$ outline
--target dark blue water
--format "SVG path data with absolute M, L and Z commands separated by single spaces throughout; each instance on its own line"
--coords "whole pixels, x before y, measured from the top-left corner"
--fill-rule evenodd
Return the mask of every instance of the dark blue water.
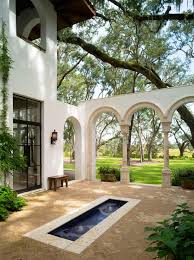
M 49 234 L 66 239 L 73 241 L 77 240 L 80 237 L 88 231 L 106 218 L 111 214 L 121 207 L 128 202 L 126 201 L 108 199 L 108 200 L 93 208 L 89 210 L 81 215 L 66 223 L 57 228 L 49 233 Z

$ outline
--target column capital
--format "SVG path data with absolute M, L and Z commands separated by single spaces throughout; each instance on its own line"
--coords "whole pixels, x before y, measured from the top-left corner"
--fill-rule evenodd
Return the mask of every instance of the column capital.
M 162 131 L 165 132 L 169 132 L 170 130 L 171 122 L 161 122 L 162 124 Z
M 121 130 L 121 134 L 124 136 L 129 134 L 129 125 L 125 124 L 121 124 L 120 126 Z

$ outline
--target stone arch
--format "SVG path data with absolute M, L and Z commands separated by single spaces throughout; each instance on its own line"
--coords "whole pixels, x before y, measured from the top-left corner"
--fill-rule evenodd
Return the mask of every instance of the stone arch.
M 34 27 L 38 24 L 40 24 L 40 16 L 37 10 L 34 5 L 34 8 L 28 8 L 23 10 L 19 16 L 17 16 L 17 32 L 18 34 L 27 38 L 29 37 L 30 33 Z
M 74 116 L 70 116 L 66 118 L 65 122 L 70 121 L 73 125 L 75 133 L 75 179 L 80 179 L 82 178 L 82 174 L 81 169 L 82 169 L 81 164 L 81 158 L 82 148 L 81 127 L 80 123 L 77 118 L 74 117 Z
M 26 25 L 23 30 L 23 31 L 22 35 L 26 38 L 28 39 L 30 35 L 30 34 L 33 29 L 34 28 L 40 24 L 40 19 L 38 16 L 36 19 L 36 17 L 32 19 L 26 24 Z
M 162 123 L 163 120 L 164 122 L 164 115 L 161 109 L 156 104 L 149 102 L 140 102 L 138 103 L 137 103 L 128 109 L 126 113 L 125 112 L 124 120 L 123 120 L 125 124 L 129 124 L 134 113 L 144 108 L 148 108 L 152 109 L 156 112 L 157 112 L 158 115 Z
M 88 119 L 89 124 L 96 121 L 99 116 L 103 113 L 110 113 L 110 112 L 114 113 L 114 114 L 116 117 L 119 123 L 120 121 L 121 123 L 121 117 L 118 111 L 114 108 L 110 106 L 103 106 L 97 109 L 90 115 L 89 120 Z
M 87 160 L 87 167 L 86 172 L 87 170 L 86 178 L 89 180 L 96 180 L 96 128 L 96 122 L 99 116 L 103 113 L 108 113 L 113 112 L 116 117 L 119 123 L 121 123 L 121 117 L 119 113 L 115 108 L 107 106 L 105 106 L 97 109 L 90 115 L 87 126 L 87 150 L 86 148 L 87 154 L 86 156 Z
M 165 116 L 167 119 L 167 121 L 171 122 L 175 111 L 181 106 L 188 103 L 194 102 L 194 96 L 190 96 L 190 97 L 183 98 L 174 103 L 167 111 L 165 115 Z

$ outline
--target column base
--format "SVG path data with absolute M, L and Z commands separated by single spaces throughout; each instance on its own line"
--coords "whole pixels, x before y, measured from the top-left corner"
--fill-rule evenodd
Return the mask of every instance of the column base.
M 162 173 L 162 187 L 167 188 L 171 187 L 171 172 L 169 168 L 163 168 Z
M 130 182 L 129 173 L 129 167 L 127 166 L 123 166 L 122 168 L 121 166 L 120 173 L 120 183 L 124 184 L 128 184 Z

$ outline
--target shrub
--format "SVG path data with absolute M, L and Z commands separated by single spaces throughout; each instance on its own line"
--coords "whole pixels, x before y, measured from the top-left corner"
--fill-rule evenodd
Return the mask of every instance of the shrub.
M 185 202 L 184 204 L 178 205 L 169 219 L 164 220 L 163 222 L 159 222 L 159 225 L 155 227 L 146 227 L 144 231 L 149 231 L 153 232 L 145 239 L 150 241 L 150 245 L 146 249 L 147 252 L 156 252 L 157 258 L 161 258 L 177 260 L 186 260 L 186 259 L 190 260 L 194 259 L 194 212 L 190 211 L 188 206 Z
M 9 187 L 7 186 L 0 186 L 0 220 L 5 220 L 8 216 L 10 211 L 11 212 L 18 211 L 22 209 L 22 207 L 26 205 L 26 201 L 24 198 L 20 197 L 18 197 L 17 193 Z
M 102 180 L 103 180 L 110 175 L 111 175 L 116 178 L 115 179 L 115 180 L 120 181 L 120 171 L 119 169 L 107 166 L 103 166 L 99 168 L 99 174 Z
M 98 171 L 101 178 L 101 179 L 107 175 L 113 174 L 111 175 L 115 176 L 117 181 L 120 181 L 120 169 L 112 167 L 106 166 L 101 166 L 103 167 L 99 167 Z M 134 180 L 134 176 L 133 178 L 132 174 L 130 174 L 130 181 L 133 182 Z
M 8 216 L 9 214 L 8 210 L 0 205 L 0 221 L 4 221 Z
M 3 176 L 4 180 L 4 184 L 6 184 L 6 176 L 8 176 L 11 172 L 24 169 L 26 165 L 25 160 L 20 151 L 17 139 L 7 130 L 6 129 L 7 132 L 6 133 L 4 129 L 3 132 L 0 128 L 0 175 L 1 179 Z
M 172 172 L 172 185 L 175 186 L 180 186 L 181 184 L 181 177 L 187 177 L 194 178 L 194 169 L 188 169 L 190 168 L 186 169 L 187 168 L 183 169 L 177 169 Z

